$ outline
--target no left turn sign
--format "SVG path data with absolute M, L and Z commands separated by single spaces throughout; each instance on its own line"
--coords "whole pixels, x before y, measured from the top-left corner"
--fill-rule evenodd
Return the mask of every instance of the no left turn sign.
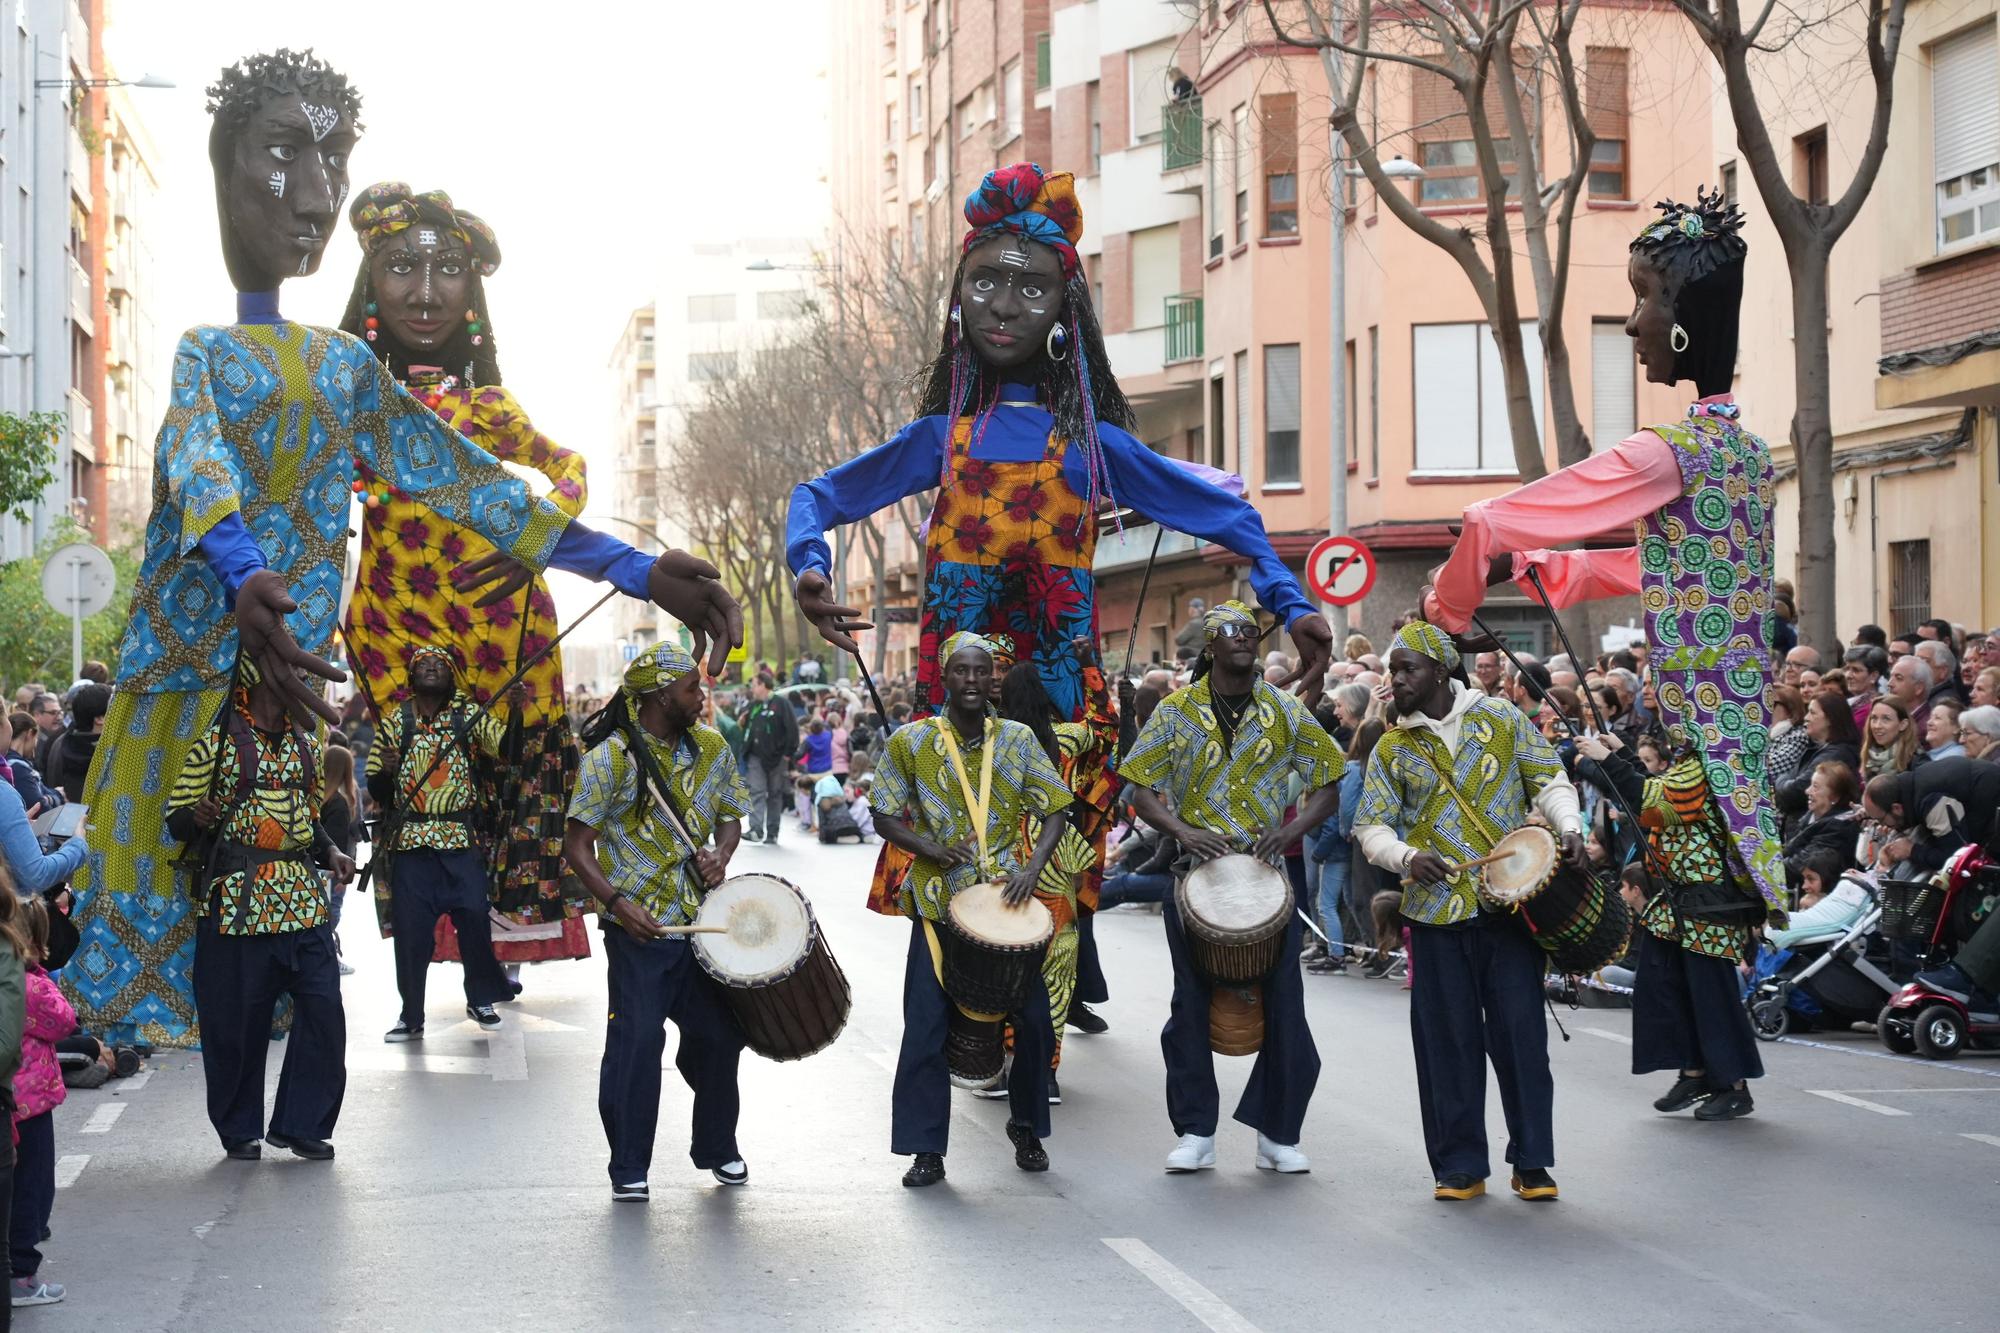
M 1377 567 L 1375 558 L 1368 548 L 1356 539 L 1343 535 L 1324 538 L 1313 547 L 1306 561 L 1306 572 L 1309 586 L 1320 599 L 1334 606 L 1351 606 L 1365 599 L 1376 581 Z

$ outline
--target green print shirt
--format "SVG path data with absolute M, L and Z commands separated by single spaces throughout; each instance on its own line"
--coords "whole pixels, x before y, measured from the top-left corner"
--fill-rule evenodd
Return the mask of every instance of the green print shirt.
M 650 797 L 640 803 L 635 762 L 623 732 L 615 732 L 584 756 L 567 817 L 595 829 L 597 859 L 608 881 L 664 925 L 692 922 L 702 895 L 687 847 L 657 812 Z M 673 788 L 668 803 L 698 846 L 706 844 L 721 821 L 742 819 L 750 800 L 727 744 L 719 731 L 699 724 L 689 730 L 674 751 L 646 733 L 655 767 Z
M 476 707 L 462 691 L 428 720 L 409 706 L 399 706 L 385 713 L 367 758 L 366 775 L 372 780 L 383 772 L 384 758 L 392 752 L 401 759 L 395 776 L 396 800 L 408 808 L 408 816 L 396 835 L 396 850 L 463 850 L 473 845 L 468 821 L 478 796 L 470 748 L 473 744 L 490 756 L 498 757 L 505 734 L 505 725 L 489 712 L 480 715 L 462 744 L 456 740 Z
M 223 846 L 216 863 L 219 871 L 229 864 L 234 849 L 248 849 L 261 863 L 217 874 L 197 911 L 215 913 L 220 933 L 232 935 L 276 934 L 315 928 L 330 919 L 327 889 L 312 853 L 322 839 L 316 827 L 321 759 L 318 745 L 302 732 L 270 733 L 246 725 L 234 729 L 221 726 L 197 742 L 177 778 L 165 812 L 170 830 L 187 842 L 196 836 L 191 810 L 212 793 L 225 814 L 217 834 Z M 245 757 L 239 753 L 240 737 L 255 746 L 253 786 L 241 801 L 236 796 Z

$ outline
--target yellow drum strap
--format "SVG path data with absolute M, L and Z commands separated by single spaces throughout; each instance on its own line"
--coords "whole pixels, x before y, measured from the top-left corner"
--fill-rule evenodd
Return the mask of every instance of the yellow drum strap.
M 925 933 L 934 971 L 941 989 L 945 991 L 948 1001 L 950 996 L 944 985 L 941 948 L 935 925 L 929 918 L 920 917 Z M 962 1013 L 976 1021 L 989 1022 L 1000 1022 L 1006 1015 L 975 1012 L 958 1005 Z
M 984 721 L 982 736 L 982 765 L 979 789 L 976 800 L 960 752 L 954 727 L 947 716 L 940 719 L 939 732 L 944 741 L 948 757 L 957 779 L 971 819 L 975 826 L 978 855 L 977 871 L 983 879 L 989 872 L 987 829 L 995 746 L 994 737 L 996 721 L 990 714 Z

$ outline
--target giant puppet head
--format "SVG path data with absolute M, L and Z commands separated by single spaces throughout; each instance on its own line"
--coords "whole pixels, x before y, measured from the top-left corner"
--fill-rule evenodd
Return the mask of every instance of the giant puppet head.
M 225 259 L 233 285 L 240 292 L 273 292 L 285 278 L 315 272 L 348 190 L 348 156 L 360 132 L 358 94 L 341 75 L 311 53 L 282 49 L 245 58 L 229 68 L 206 90 L 212 122 L 209 145 Z
M 1625 327 L 1650 381 L 1669 384 L 1692 378 L 1703 397 L 1730 390 L 1736 358 L 1746 245 L 1741 236 L 1742 214 L 1719 194 L 1701 190 L 1694 206 L 1668 201 L 1657 204 L 1662 215 L 1631 241 L 1628 273 L 1637 301 Z
M 502 257 L 495 233 L 479 216 L 456 206 L 444 190 L 416 192 L 403 182 L 380 182 L 359 191 L 349 214 L 363 258 L 340 328 L 365 339 L 401 378 L 412 363 L 463 370 L 466 386 L 501 383 L 483 282 L 498 269 Z

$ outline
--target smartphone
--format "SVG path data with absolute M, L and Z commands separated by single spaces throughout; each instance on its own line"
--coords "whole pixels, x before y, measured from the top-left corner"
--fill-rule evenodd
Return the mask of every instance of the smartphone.
M 86 818 L 88 807 L 80 803 L 68 803 L 37 815 L 30 826 L 35 835 L 65 840 L 77 836 L 81 831 Z

